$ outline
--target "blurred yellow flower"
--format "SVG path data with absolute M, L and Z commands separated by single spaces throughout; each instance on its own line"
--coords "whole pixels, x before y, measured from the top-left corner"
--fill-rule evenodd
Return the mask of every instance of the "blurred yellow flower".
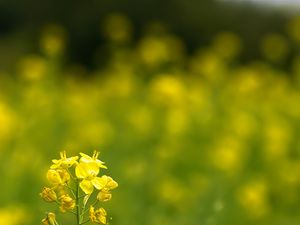
M 129 41 L 131 37 L 132 26 L 129 20 L 125 15 L 119 14 L 111 14 L 106 18 L 104 26 L 104 31 L 106 36 L 111 40 L 118 43 L 123 43 Z
M 210 49 L 208 49 L 202 50 L 201 48 L 191 60 L 190 62 L 191 70 L 192 72 L 198 75 L 198 74 L 202 76 L 209 81 L 213 82 L 217 82 L 221 80 L 224 76 L 226 73 L 226 65 L 224 61 L 220 56 Z
M 152 110 L 150 107 L 144 106 L 138 106 L 137 104 L 137 106 L 133 108 L 130 112 L 128 116 L 128 121 L 137 131 L 140 136 L 145 136 L 149 134 L 152 131 L 153 127 L 153 115 Z
M 189 121 L 189 117 L 190 119 L 188 112 L 185 111 L 187 110 L 180 108 L 178 108 L 169 110 L 169 111 L 166 116 L 165 123 L 166 132 L 172 136 L 181 135 L 188 129 Z
M 19 70 L 20 76 L 26 80 L 33 81 L 37 81 L 44 77 L 47 72 L 47 65 L 45 59 L 39 56 L 35 55 L 29 55 L 25 57 L 21 59 L 21 60 L 19 63 Z
M 52 24 L 54 25 L 49 25 L 46 27 L 45 27 L 41 37 L 40 44 L 42 51 L 44 51 L 47 55 L 52 56 L 54 56 L 62 53 L 64 49 L 65 45 L 66 38 L 66 34 L 64 30 L 61 26 Z
M 159 36 L 153 35 L 149 35 L 141 39 L 137 50 L 142 61 L 147 67 L 154 68 L 162 65 L 167 62 L 171 62 L 178 61 L 182 57 L 184 48 L 182 42 L 176 37 L 169 35 L 163 35 Z
M 6 140 L 7 140 L 12 136 L 16 123 L 16 118 L 14 110 L 10 108 L 8 104 L 0 100 L 0 125 L 1 123 L 0 130 L 0 139 L 2 143 Z
M 29 212 L 25 211 L 22 207 L 18 206 L 19 207 L 13 206 L 15 207 L 10 207 L 0 208 L 0 224 L 3 225 L 17 225 L 24 224 L 29 222 L 31 218 L 30 218 L 31 216 Z
M 213 42 L 213 47 L 214 49 L 220 56 L 225 58 L 226 59 L 231 59 L 237 56 L 240 52 L 242 47 L 241 40 L 235 33 L 227 32 L 222 32 L 216 36 Z
M 276 62 L 282 61 L 287 56 L 289 48 L 287 40 L 281 35 L 277 34 L 269 34 L 264 37 L 261 44 L 261 50 L 265 57 L 270 60 Z
M 162 74 L 161 75 L 155 78 L 150 84 L 150 89 L 149 96 L 150 100 L 151 100 L 156 103 L 169 106 L 180 105 L 184 104 L 186 92 L 186 88 L 183 81 L 179 78 L 173 75 L 174 76 L 170 75 Z
M 102 208 L 102 207 L 96 210 L 95 209 L 92 205 L 90 208 L 89 215 L 90 219 L 92 222 L 106 224 L 107 219 L 106 218 L 107 214 L 104 208 Z
M 237 199 L 238 201 L 241 205 L 251 217 L 258 218 L 265 216 L 268 212 L 269 211 L 268 194 L 267 186 L 264 181 L 256 180 L 244 185 L 238 189 L 237 194 Z
M 288 155 L 289 149 L 290 144 L 292 140 L 292 133 L 294 132 L 292 127 L 290 123 L 284 120 L 285 119 L 280 117 L 278 118 L 273 118 L 269 115 L 268 114 L 263 131 L 263 135 L 264 141 L 263 145 L 264 147 L 265 158 L 269 161 L 274 161 L 274 159 L 276 159 L 282 161 L 282 159 Z
M 245 146 L 243 146 L 243 144 L 240 140 L 233 136 L 230 136 L 223 138 L 216 143 L 216 147 L 215 148 L 211 153 L 211 161 L 214 167 L 225 172 L 229 175 L 234 175 L 240 172 L 241 168 L 244 163 L 245 159 Z

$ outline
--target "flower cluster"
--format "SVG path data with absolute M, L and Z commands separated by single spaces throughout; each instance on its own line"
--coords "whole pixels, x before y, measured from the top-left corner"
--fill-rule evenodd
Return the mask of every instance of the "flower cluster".
M 83 224 L 89 221 L 102 224 L 107 224 L 107 220 L 106 218 L 107 214 L 104 208 L 100 207 L 95 209 L 96 205 L 100 202 L 105 202 L 110 200 L 112 196 L 111 191 L 117 187 L 119 184 L 110 177 L 106 175 L 98 176 L 100 172 L 100 169 L 107 169 L 103 162 L 98 159 L 99 152 L 94 151 L 93 155 L 90 156 L 80 152 L 80 156 L 67 157 L 65 152 L 60 153 L 61 158 L 52 160 L 53 163 L 47 173 L 47 179 L 50 183 L 50 187 L 44 187 L 40 195 L 46 202 L 54 202 L 59 206 L 59 210 L 63 213 L 70 212 L 76 215 L 77 225 Z M 42 224 L 48 225 L 46 224 L 54 225 L 58 224 L 54 213 L 48 213 L 46 218 L 42 220 Z M 91 200 L 93 197 L 97 198 L 92 203 Z M 89 216 L 85 215 L 89 212 Z

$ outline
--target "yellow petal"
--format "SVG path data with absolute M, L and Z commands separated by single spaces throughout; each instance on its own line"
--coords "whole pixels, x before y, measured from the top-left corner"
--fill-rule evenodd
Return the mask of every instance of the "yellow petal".
M 97 176 L 99 172 L 99 166 L 98 168 L 97 163 L 93 162 L 89 163 L 87 163 L 86 166 L 88 170 L 88 174 L 91 176 Z
M 81 162 L 88 163 L 93 161 L 93 158 L 83 153 L 80 153 L 81 156 L 80 161 Z
M 96 160 L 97 165 L 101 168 L 107 169 L 107 166 L 103 165 L 104 162 L 100 161 L 101 160 Z
M 118 187 L 118 183 L 112 179 L 112 178 L 108 176 L 107 188 L 111 190 L 117 188 Z
M 86 163 L 80 162 L 76 167 L 75 171 L 76 177 L 82 179 L 93 176 L 97 176 L 97 175 L 99 172 L 99 168 L 96 163 Z
M 86 167 L 83 163 L 79 163 L 76 167 L 75 169 L 75 173 L 77 178 L 83 179 L 88 176 L 87 169 L 86 171 Z
M 93 192 L 94 188 L 92 182 L 88 180 L 82 180 L 80 183 L 80 187 L 85 194 L 89 195 Z
M 103 179 L 99 177 L 96 177 L 91 181 L 93 185 L 96 189 L 101 190 L 106 184 L 106 180 Z

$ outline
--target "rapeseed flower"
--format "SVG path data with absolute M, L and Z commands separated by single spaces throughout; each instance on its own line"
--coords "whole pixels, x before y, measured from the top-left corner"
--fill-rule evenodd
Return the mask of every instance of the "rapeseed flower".
M 66 184 L 70 179 L 70 176 L 68 172 L 64 169 L 59 169 L 55 170 L 53 169 L 49 169 L 47 173 L 47 178 L 50 183 L 55 186 L 62 185 Z
M 102 161 L 98 159 L 99 153 L 100 152 L 94 151 L 93 156 L 91 157 L 83 153 L 80 153 L 81 156 L 80 161 L 80 162 L 87 163 L 96 163 L 99 168 L 107 168 Z
M 64 152 L 60 152 L 60 157 L 62 158 L 58 160 L 56 159 L 52 160 L 53 164 L 50 168 L 52 169 L 61 168 L 70 168 L 72 166 L 77 164 L 78 156 L 72 157 L 67 158 L 66 153 L 66 151 L 62 151 Z
M 110 200 L 112 197 L 112 195 L 109 190 L 102 189 L 98 194 L 97 197 L 98 200 L 101 201 L 105 202 Z
M 74 199 L 73 199 L 67 194 L 63 195 L 60 198 L 61 203 L 60 208 L 61 212 L 64 212 L 74 209 L 76 204 Z
M 42 222 L 44 225 L 58 225 L 57 221 L 56 220 L 56 215 L 53 213 L 51 212 L 47 214 L 46 218 L 43 219 Z
M 99 152 L 94 151 L 92 157 L 83 153 L 80 153 L 80 160 L 78 156 L 67 157 L 65 152 L 60 152 L 61 159 L 52 160 L 53 164 L 47 172 L 47 178 L 53 187 L 44 187 L 40 195 L 45 201 L 57 203 L 59 210 L 63 213 L 71 212 L 76 215 L 77 224 L 82 224 L 91 221 L 97 223 L 106 224 L 106 218 L 107 214 L 105 210 L 102 208 L 95 210 L 93 206 L 100 201 L 104 202 L 109 201 L 112 197 L 110 190 L 115 189 L 119 184 L 110 177 L 106 175 L 98 176 L 101 168 L 107 168 L 102 161 L 98 160 Z M 58 225 L 55 219 L 55 214 L 51 213 L 41 222 L 45 225 Z M 93 204 L 90 200 L 93 196 L 92 194 L 95 188 L 100 191 L 99 192 Z M 88 211 L 89 213 L 89 220 L 83 221 L 87 216 Z
M 91 206 L 90 209 L 89 214 L 90 212 L 90 219 L 92 222 L 106 224 L 106 218 L 107 214 L 104 208 L 100 208 L 96 210 L 95 210 L 93 206 Z
M 108 201 L 110 200 L 112 196 L 110 192 L 110 190 L 114 189 L 118 187 L 118 183 L 111 178 L 111 177 L 104 175 L 101 178 L 103 186 L 97 196 L 97 199 L 100 201 Z
M 44 200 L 48 202 L 53 202 L 57 200 L 57 196 L 55 192 L 52 188 L 44 187 L 42 193 L 41 191 L 40 195 L 43 199 Z
M 91 162 L 83 163 L 85 162 L 81 162 L 76 166 L 75 173 L 77 178 L 81 180 L 79 185 L 82 190 L 85 194 L 90 194 L 93 192 L 94 188 L 94 187 L 99 190 L 101 190 L 104 185 L 104 184 L 103 180 L 99 177 L 97 177 L 98 174 L 100 169 L 99 168 L 98 164 L 95 162 Z

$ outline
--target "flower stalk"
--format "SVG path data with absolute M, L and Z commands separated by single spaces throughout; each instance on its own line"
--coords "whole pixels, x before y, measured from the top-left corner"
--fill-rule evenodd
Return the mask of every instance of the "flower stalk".
M 76 213 L 77 225 L 80 225 L 81 219 L 80 211 L 79 196 L 79 186 L 77 182 L 76 185 L 76 211 L 77 211 Z

